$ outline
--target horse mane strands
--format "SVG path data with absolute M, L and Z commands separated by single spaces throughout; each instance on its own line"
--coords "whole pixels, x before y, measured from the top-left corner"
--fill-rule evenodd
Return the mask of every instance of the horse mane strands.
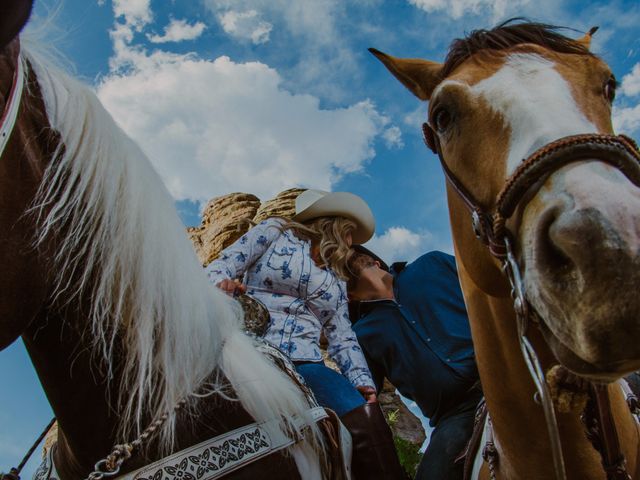
M 40 245 L 55 235 L 57 248 L 53 267 L 57 274 L 54 297 L 58 303 L 68 304 L 73 299 L 90 299 L 90 327 L 85 334 L 93 337 L 95 354 L 100 355 L 112 381 L 116 351 L 125 351 L 118 409 L 122 416 L 119 433 L 122 441 L 130 440 L 146 427 L 144 423 L 168 411 L 170 415 L 162 430 L 162 446 L 169 450 L 173 444 L 176 415 L 172 409 L 183 397 L 195 401 L 194 393 L 220 363 L 223 344 L 244 345 L 240 329 L 241 311 L 231 299 L 211 286 L 197 258 L 169 193 L 141 149 L 119 128 L 91 90 L 47 61 L 47 56 L 38 53 L 23 41 L 23 56 L 36 73 L 51 126 L 61 136 L 61 143 L 46 170 L 32 209 L 38 220 L 39 232 L 36 241 Z M 288 418 L 294 414 L 304 416 L 306 408 L 301 392 L 285 388 L 281 373 L 262 356 L 245 348 L 238 351 L 224 348 L 225 367 L 233 371 L 232 365 L 251 361 L 262 374 L 260 380 L 244 382 L 244 375 L 228 374 L 243 404 L 258 421 L 276 417 L 281 419 L 283 431 L 289 428 Z
M 491 30 L 483 29 L 473 30 L 463 38 L 456 39 L 451 44 L 441 72 L 443 78 L 449 75 L 463 62 L 476 53 L 483 51 L 492 51 L 508 49 L 517 45 L 529 43 L 542 46 L 556 52 L 584 55 L 593 55 L 586 46 L 559 33 L 560 30 L 573 30 L 566 27 L 559 27 L 541 23 L 529 22 L 522 18 L 513 18 L 506 20 Z

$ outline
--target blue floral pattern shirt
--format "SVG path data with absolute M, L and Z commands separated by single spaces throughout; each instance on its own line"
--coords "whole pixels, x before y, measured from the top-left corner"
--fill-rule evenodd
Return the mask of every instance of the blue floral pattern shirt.
M 332 270 L 319 268 L 311 258 L 311 245 L 309 241 L 297 238 L 290 230 L 281 231 L 281 219 L 267 219 L 254 227 L 222 252 L 219 258 L 208 265 L 206 269 L 209 279 L 214 285 L 225 279 L 235 279 L 244 276 L 247 293 L 262 302 L 269 309 L 271 320 L 265 335 L 266 340 L 277 347 L 295 361 L 322 361 L 320 346 L 320 335 L 323 330 L 328 341 L 328 353 L 348 380 L 355 386 L 374 386 L 373 381 L 365 359 L 352 328 L 348 315 L 346 284 Z

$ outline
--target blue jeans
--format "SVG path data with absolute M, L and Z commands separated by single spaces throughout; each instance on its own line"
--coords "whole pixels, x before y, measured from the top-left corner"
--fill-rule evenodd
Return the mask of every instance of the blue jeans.
M 454 463 L 455 458 L 462 452 L 472 434 L 476 408 L 482 396 L 482 392 L 478 389 L 469 393 L 468 398 L 463 401 L 440 419 L 433 430 L 429 443 L 418 469 L 415 480 L 443 479 L 454 480 L 463 478 L 464 462 Z
M 324 362 L 294 362 L 297 372 L 304 378 L 305 382 L 314 394 L 318 402 L 321 406 L 329 408 L 336 412 L 337 416 L 341 416 L 365 403 L 365 399 L 347 379 L 346 377 L 324 365 Z

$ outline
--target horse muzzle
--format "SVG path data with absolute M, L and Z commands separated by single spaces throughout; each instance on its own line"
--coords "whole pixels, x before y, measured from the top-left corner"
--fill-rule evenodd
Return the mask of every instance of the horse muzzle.
M 587 159 L 563 167 L 547 177 L 540 189 L 524 209 L 519 239 L 522 249 L 523 279 L 528 299 L 548 329 L 545 335 L 550 346 L 560 361 L 579 374 L 598 377 L 618 376 L 640 368 L 640 249 L 640 188 L 617 168 L 598 159 Z

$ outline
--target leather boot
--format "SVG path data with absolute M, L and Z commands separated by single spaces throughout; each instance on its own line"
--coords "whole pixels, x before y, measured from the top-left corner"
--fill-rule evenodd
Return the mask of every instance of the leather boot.
M 404 480 L 408 478 L 398 459 L 393 440 L 392 433 L 387 423 L 379 404 L 375 402 L 365 404 L 350 411 L 341 417 L 341 420 L 352 436 L 353 449 L 352 470 L 355 480 Z

